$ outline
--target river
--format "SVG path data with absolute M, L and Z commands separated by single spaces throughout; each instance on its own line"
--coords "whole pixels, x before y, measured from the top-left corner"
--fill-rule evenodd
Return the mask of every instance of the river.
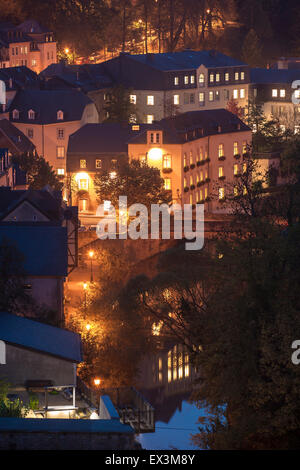
M 190 436 L 199 432 L 197 421 L 199 417 L 206 415 L 205 410 L 197 408 L 196 405 L 189 401 L 191 395 L 193 383 L 195 379 L 195 372 L 189 361 L 189 356 L 180 345 L 171 346 L 167 344 L 156 353 L 143 359 L 140 366 L 140 374 L 138 380 L 137 387 L 148 401 L 155 409 L 155 420 L 156 424 L 154 433 L 139 434 L 138 439 L 144 449 L 151 450 L 169 450 L 173 449 L 184 450 L 200 449 L 191 442 Z

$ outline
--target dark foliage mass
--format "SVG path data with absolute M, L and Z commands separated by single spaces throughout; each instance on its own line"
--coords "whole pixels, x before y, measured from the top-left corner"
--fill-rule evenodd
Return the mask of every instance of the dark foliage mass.
M 299 30 L 299 6 L 297 0 L 201 0 L 51 0 L 44 2 L 37 0 L 0 0 L 0 16 L 2 21 L 8 20 L 16 22 L 33 17 L 53 30 L 62 48 L 68 45 L 76 54 L 85 55 L 98 51 L 104 51 L 104 57 L 109 57 L 110 53 L 122 50 L 133 52 L 145 52 L 152 51 L 161 52 L 192 48 L 198 49 L 213 48 L 247 60 L 252 65 L 262 65 L 273 60 L 277 55 L 296 55 L 300 53 Z

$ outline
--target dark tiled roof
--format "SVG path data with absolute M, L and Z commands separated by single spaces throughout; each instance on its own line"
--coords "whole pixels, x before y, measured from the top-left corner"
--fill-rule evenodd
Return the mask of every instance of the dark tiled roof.
M 253 68 L 250 72 L 251 79 L 251 83 L 256 84 L 286 84 L 291 83 L 296 80 L 300 80 L 300 69 L 273 69 Z
M 12 118 L 12 112 L 14 109 L 18 110 L 21 117 L 14 122 L 37 124 L 48 124 L 67 121 L 77 121 L 81 120 L 85 107 L 92 102 L 89 98 L 79 91 L 71 90 L 55 90 L 51 91 L 45 90 L 20 90 L 10 105 L 10 120 L 15 121 Z M 28 119 L 28 110 L 32 110 L 37 114 L 34 120 Z M 57 121 L 57 113 L 59 110 L 63 111 L 64 115 L 63 121 Z
M 245 66 L 246 64 L 240 61 L 216 51 L 210 50 L 196 51 L 188 50 L 180 52 L 153 54 L 148 54 L 128 55 L 131 59 L 162 71 L 177 70 L 196 69 L 202 64 L 208 68 L 239 66 Z
M 21 225 L 14 222 L 4 222 L 0 224 L 0 244 L 4 238 L 17 247 L 24 257 L 24 268 L 28 276 L 49 276 L 66 277 L 68 264 L 67 247 L 67 229 L 63 227 L 51 225 L 39 224 L 35 222 Z
M 132 130 L 132 125 L 116 123 L 103 123 L 99 124 L 87 124 L 69 137 L 68 154 L 89 153 L 97 154 L 104 153 L 123 153 L 127 154 L 127 142 L 134 136 L 148 128 L 151 129 L 151 125 L 143 124 L 139 126 L 140 130 L 138 131 Z
M 0 220 L 2 220 L 13 210 L 24 201 L 28 201 L 45 215 L 52 221 L 60 221 L 62 216 L 61 211 L 62 211 L 61 204 L 61 196 L 60 192 L 54 191 L 52 196 L 48 190 L 11 190 L 10 188 L 0 187 Z
M 16 67 L 12 67 L 0 69 L 0 80 L 4 81 L 6 85 L 6 91 L 17 90 L 27 88 L 39 88 L 40 84 L 37 74 L 26 66 L 20 66 Z M 10 78 L 12 81 L 12 87 L 10 87 Z
M 66 330 L 45 324 L 26 318 L 14 315 L 4 312 L 0 312 L 0 340 L 19 346 L 62 358 L 74 362 L 82 362 L 81 343 L 80 335 Z
M 35 20 L 31 19 L 28 20 L 24 21 L 23 23 L 16 27 L 16 29 L 21 31 L 25 33 L 34 34 L 38 34 L 49 33 L 52 31 L 40 24 Z
M 102 64 L 67 65 L 63 62 L 56 64 L 51 64 L 39 75 L 47 80 L 46 85 L 47 89 L 52 88 L 60 89 L 56 81 L 54 86 L 52 83 L 54 78 L 58 78 L 68 85 L 72 87 L 80 88 L 84 92 L 111 87 L 113 83 L 109 76 L 106 73 Z
M 19 153 L 23 153 L 33 151 L 35 147 L 31 141 L 18 129 L 9 121 L 6 119 L 2 119 L 0 122 L 0 142 L 1 140 L 1 134 L 8 139 L 8 148 L 12 154 Z

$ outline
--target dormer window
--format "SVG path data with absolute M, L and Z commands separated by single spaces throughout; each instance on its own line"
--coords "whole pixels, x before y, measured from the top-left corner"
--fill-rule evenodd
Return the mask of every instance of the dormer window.
M 35 111 L 31 110 L 29 110 L 28 113 L 28 119 L 33 120 L 35 119 Z
M 18 118 L 19 120 L 19 111 L 15 109 L 14 111 L 13 109 L 12 115 L 13 119 L 17 120 Z
M 59 110 L 57 113 L 57 120 L 62 120 L 64 119 L 64 115 L 63 111 Z

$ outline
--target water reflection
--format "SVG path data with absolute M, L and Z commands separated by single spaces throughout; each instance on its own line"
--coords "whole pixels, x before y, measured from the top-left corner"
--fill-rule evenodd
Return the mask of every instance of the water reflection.
M 143 448 L 153 450 L 174 448 L 184 450 L 195 449 L 190 440 L 190 435 L 198 432 L 197 419 L 205 412 L 200 410 L 193 404 L 189 402 L 196 374 L 195 370 L 191 364 L 188 352 L 183 346 L 178 344 L 172 345 L 168 344 L 163 347 L 155 354 L 142 360 L 140 367 L 140 373 L 137 386 L 138 388 L 155 409 L 156 425 L 156 432 L 153 434 L 143 434 L 139 438 Z

